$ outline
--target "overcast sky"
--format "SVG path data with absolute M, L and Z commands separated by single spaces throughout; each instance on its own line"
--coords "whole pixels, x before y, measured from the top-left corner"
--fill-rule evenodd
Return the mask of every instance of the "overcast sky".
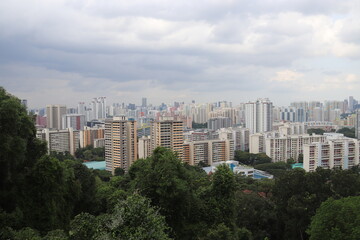
M 231 101 L 235 104 L 266 96 L 277 105 L 288 105 L 291 101 L 304 100 L 342 100 L 351 95 L 360 100 L 360 0 L 354 0 L 217 0 L 133 0 L 129 1 L 113 0 L 42 0 L 1 0 L 0 5 L 0 85 L 16 96 L 27 99 L 30 107 L 41 107 L 47 104 L 64 104 L 75 107 L 78 101 L 89 102 L 93 97 L 106 96 L 109 102 L 123 102 L 140 104 L 142 97 L 147 97 L 150 103 L 158 104 L 162 102 L 184 101 L 209 102 L 224 100 Z

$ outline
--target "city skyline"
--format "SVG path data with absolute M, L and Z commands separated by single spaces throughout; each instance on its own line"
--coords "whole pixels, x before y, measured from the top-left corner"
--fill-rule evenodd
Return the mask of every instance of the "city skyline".
M 181 1 L 138 1 L 124 2 L 82 1 L 74 3 L 62 0 L 48 2 L 22 1 L 1 1 L 0 6 L 0 85 L 19 98 L 28 99 L 30 108 L 40 107 L 47 98 L 47 104 L 70 104 L 100 96 L 106 96 L 109 103 L 125 101 L 140 103 L 142 96 L 154 104 L 182 101 L 212 102 L 216 99 L 231 101 L 235 104 L 267 97 L 277 106 L 284 106 L 293 101 L 327 100 L 341 100 L 351 96 L 358 98 L 357 93 L 360 89 L 360 71 L 359 67 L 360 47 L 359 35 L 360 7 L 357 1 L 254 1 L 250 3 L 239 1 L 200 1 L 189 3 Z

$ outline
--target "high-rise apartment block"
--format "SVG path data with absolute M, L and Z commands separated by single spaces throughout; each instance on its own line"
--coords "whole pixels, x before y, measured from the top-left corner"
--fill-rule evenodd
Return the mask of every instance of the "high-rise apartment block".
M 233 160 L 234 152 L 234 144 L 233 140 L 221 139 L 213 140 L 198 141 L 188 142 L 184 143 L 183 161 L 191 165 L 197 165 L 201 162 L 207 165 L 211 165 L 214 163 L 224 161 Z
M 182 159 L 184 138 L 183 133 L 183 121 L 165 120 L 160 121 L 156 121 L 151 124 L 151 151 L 153 151 L 156 147 L 161 146 L 170 149 L 178 154 L 179 158 Z
M 52 130 L 47 128 L 45 129 L 41 129 L 37 131 L 37 138 L 41 139 L 47 142 L 48 150 L 49 153 L 53 152 L 64 153 L 68 152 L 72 155 L 74 155 L 76 150 L 80 147 L 80 135 L 79 131 L 75 131 L 71 128 L 70 128 L 63 130 Z
M 246 103 L 245 108 L 246 127 L 250 129 L 250 134 L 256 133 L 267 132 L 272 130 L 273 116 L 272 107 L 273 109 L 272 101 L 271 103 L 269 99 L 259 99 L 255 102 L 252 102 Z
M 308 144 L 304 144 L 304 169 L 311 172 L 316 170 L 317 166 L 318 167 L 329 169 L 335 168 L 348 169 L 359 164 L 359 140 L 345 137 L 341 134 L 330 134 L 324 133 L 327 137 L 327 141 L 323 142 L 315 142 Z
M 97 119 L 105 119 L 106 117 L 106 97 L 97 97 L 99 98 L 94 98 L 91 103 L 92 115 L 90 120 Z
M 52 129 L 63 129 L 62 122 L 62 116 L 66 114 L 66 106 L 58 105 L 48 105 L 46 106 L 47 124 L 47 128 Z
M 105 122 L 105 152 L 106 170 L 114 173 L 116 168 L 121 168 L 127 171 L 133 162 L 137 160 L 137 153 L 138 149 L 137 142 L 137 125 L 135 120 L 129 120 L 125 117 L 115 117 L 112 119 L 107 119 Z
M 213 131 L 221 128 L 225 128 L 232 127 L 232 123 L 231 118 L 227 117 L 217 117 L 215 118 L 211 118 L 207 121 L 208 127 L 209 130 L 213 130 Z
M 303 154 L 303 149 L 305 144 L 309 144 L 315 142 L 322 143 L 326 141 L 326 136 L 320 135 L 315 135 L 304 134 L 300 135 L 288 135 L 277 137 L 270 137 L 265 139 L 266 148 L 265 149 L 266 155 L 272 159 L 272 162 L 277 162 L 281 161 L 285 162 L 291 158 L 297 161 L 300 154 Z

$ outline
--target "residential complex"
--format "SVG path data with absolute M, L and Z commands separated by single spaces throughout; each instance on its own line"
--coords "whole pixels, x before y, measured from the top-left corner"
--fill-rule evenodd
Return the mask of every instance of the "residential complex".
M 151 134 L 150 138 L 151 144 L 151 153 L 156 147 L 161 146 L 170 149 L 176 153 L 181 160 L 183 153 L 183 145 L 184 141 L 183 130 L 183 121 L 165 120 L 160 121 L 154 121 L 151 125 Z
M 106 170 L 114 173 L 116 168 L 121 168 L 127 171 L 133 162 L 137 160 L 138 156 L 137 135 L 137 125 L 135 120 L 129 120 L 125 117 L 115 117 L 112 119 L 107 119 L 105 122 L 105 152 Z
M 314 142 L 304 145 L 304 169 L 307 171 L 315 171 L 317 167 L 320 167 L 328 169 L 336 168 L 347 169 L 359 164 L 359 140 L 345 137 L 341 134 L 326 134 L 327 138 L 326 142 Z

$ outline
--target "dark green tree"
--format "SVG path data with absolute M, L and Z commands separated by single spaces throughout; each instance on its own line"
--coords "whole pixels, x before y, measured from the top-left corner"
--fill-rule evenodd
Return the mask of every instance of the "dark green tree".
M 45 155 L 38 161 L 37 161 L 32 169 L 25 179 L 26 184 L 22 190 L 23 194 L 20 206 L 24 214 L 24 219 L 28 226 L 32 227 L 42 232 L 58 229 L 62 229 L 67 228 L 71 218 L 74 206 L 74 204 L 79 197 L 81 189 L 80 185 L 76 183 L 73 173 L 71 169 L 66 169 L 58 160 Z
M 28 115 L 25 107 L 21 105 L 20 100 L 13 96 L 7 93 L 4 89 L 0 87 L 0 167 L 0 208 L 4 209 L 5 211 L 10 212 L 15 209 L 19 195 L 19 187 L 23 182 L 24 174 L 33 166 L 37 159 L 46 153 L 46 144 L 37 139 L 36 138 L 36 130 L 33 121 Z
M 344 198 L 337 200 L 330 198 L 328 200 L 321 204 L 320 208 L 317 210 L 316 214 L 312 219 L 311 224 L 308 230 L 310 236 L 310 240 L 335 240 L 339 239 L 348 240 L 355 240 L 359 239 L 360 229 L 360 197 L 359 196 L 355 197 L 350 197 Z

